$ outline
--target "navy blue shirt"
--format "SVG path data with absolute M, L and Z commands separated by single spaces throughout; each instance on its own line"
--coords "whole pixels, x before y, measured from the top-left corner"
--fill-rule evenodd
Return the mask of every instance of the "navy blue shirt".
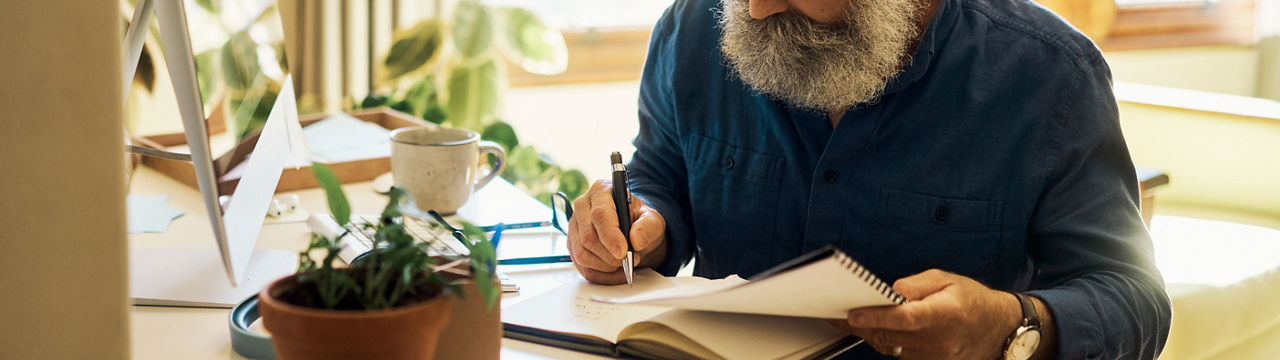
M 942 0 L 908 65 L 888 86 L 880 101 L 847 111 L 833 130 L 826 114 L 800 109 L 753 91 L 727 70 L 718 46 L 720 31 L 711 10 L 719 5 L 715 0 L 677 0 L 654 28 L 640 91 L 637 149 L 630 164 L 632 190 L 659 211 L 667 221 L 669 252 L 659 271 L 671 275 L 694 258 L 696 275 L 717 278 L 733 274 L 750 275 L 827 244 L 835 244 L 888 282 L 935 267 L 970 277 L 998 290 L 1026 292 L 1043 300 L 1056 320 L 1062 358 L 1154 358 L 1162 348 L 1169 329 L 1170 304 L 1154 262 L 1151 243 L 1138 212 L 1139 196 L 1135 171 L 1121 133 L 1107 65 L 1094 44 L 1051 13 L 1025 0 Z M 854 356 L 873 356 L 869 347 L 861 346 Z

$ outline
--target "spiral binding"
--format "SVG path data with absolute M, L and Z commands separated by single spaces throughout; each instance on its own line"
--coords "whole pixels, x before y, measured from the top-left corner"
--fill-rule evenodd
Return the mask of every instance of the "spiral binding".
M 891 286 L 887 284 L 851 258 L 845 254 L 837 251 L 835 254 L 837 261 L 856 276 L 873 287 L 874 289 L 893 302 L 898 304 L 902 304 L 907 302 L 906 298 L 893 290 Z

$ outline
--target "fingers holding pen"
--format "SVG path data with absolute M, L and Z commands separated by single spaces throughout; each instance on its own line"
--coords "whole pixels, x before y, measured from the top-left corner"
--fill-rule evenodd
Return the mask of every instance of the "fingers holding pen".
M 615 202 L 613 200 L 613 185 L 611 180 L 596 180 L 585 194 L 574 200 L 573 207 L 578 210 L 571 219 L 568 231 L 570 235 L 568 243 L 570 252 L 577 268 L 584 277 L 593 282 L 610 284 L 624 282 L 621 269 L 622 261 L 628 249 L 627 239 L 623 235 L 619 225 Z M 659 265 L 665 257 L 666 222 L 661 214 L 633 194 L 629 194 L 631 198 L 629 204 L 631 219 L 629 234 L 637 265 L 651 267 Z
M 637 201 L 640 204 L 637 218 L 633 224 L 631 230 L 631 239 L 633 248 L 637 251 L 642 252 L 646 252 L 653 249 L 664 240 L 666 231 L 666 222 L 664 217 L 656 210 L 641 202 Z
M 576 234 L 577 241 L 569 241 L 570 253 L 574 261 L 578 266 L 602 272 L 610 272 L 618 270 L 621 265 L 620 261 L 611 257 L 602 257 L 597 253 L 606 252 L 596 235 L 593 227 L 589 225 L 584 226 L 580 225 L 581 218 L 576 217 L 570 221 L 570 232 Z
M 603 257 L 610 256 L 616 259 L 622 259 L 625 255 L 628 245 L 620 229 L 617 209 L 614 203 L 612 192 L 613 186 L 610 181 L 598 180 L 588 192 L 587 196 L 590 203 L 589 219 L 594 228 L 596 234 L 607 253 L 598 255 Z

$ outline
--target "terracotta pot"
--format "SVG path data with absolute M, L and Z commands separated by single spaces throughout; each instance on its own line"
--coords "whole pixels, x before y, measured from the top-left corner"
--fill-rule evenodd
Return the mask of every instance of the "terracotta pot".
M 439 335 L 449 321 L 449 293 L 445 289 L 429 300 L 387 310 L 331 310 L 303 307 L 283 302 L 276 295 L 296 285 L 296 274 L 276 280 L 259 293 L 263 324 L 271 334 L 274 349 L 278 359 L 431 359 L 435 353 Z

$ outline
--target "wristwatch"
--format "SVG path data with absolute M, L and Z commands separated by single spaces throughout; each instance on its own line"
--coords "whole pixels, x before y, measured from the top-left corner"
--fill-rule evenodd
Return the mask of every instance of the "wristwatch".
M 1035 352 L 1041 340 L 1041 323 L 1036 311 L 1033 303 L 1029 296 L 1019 293 L 1014 292 L 1013 294 L 1018 300 L 1022 308 L 1023 318 L 1019 325 L 1006 341 L 1002 359 L 1009 360 L 1025 360 L 1030 359 Z

